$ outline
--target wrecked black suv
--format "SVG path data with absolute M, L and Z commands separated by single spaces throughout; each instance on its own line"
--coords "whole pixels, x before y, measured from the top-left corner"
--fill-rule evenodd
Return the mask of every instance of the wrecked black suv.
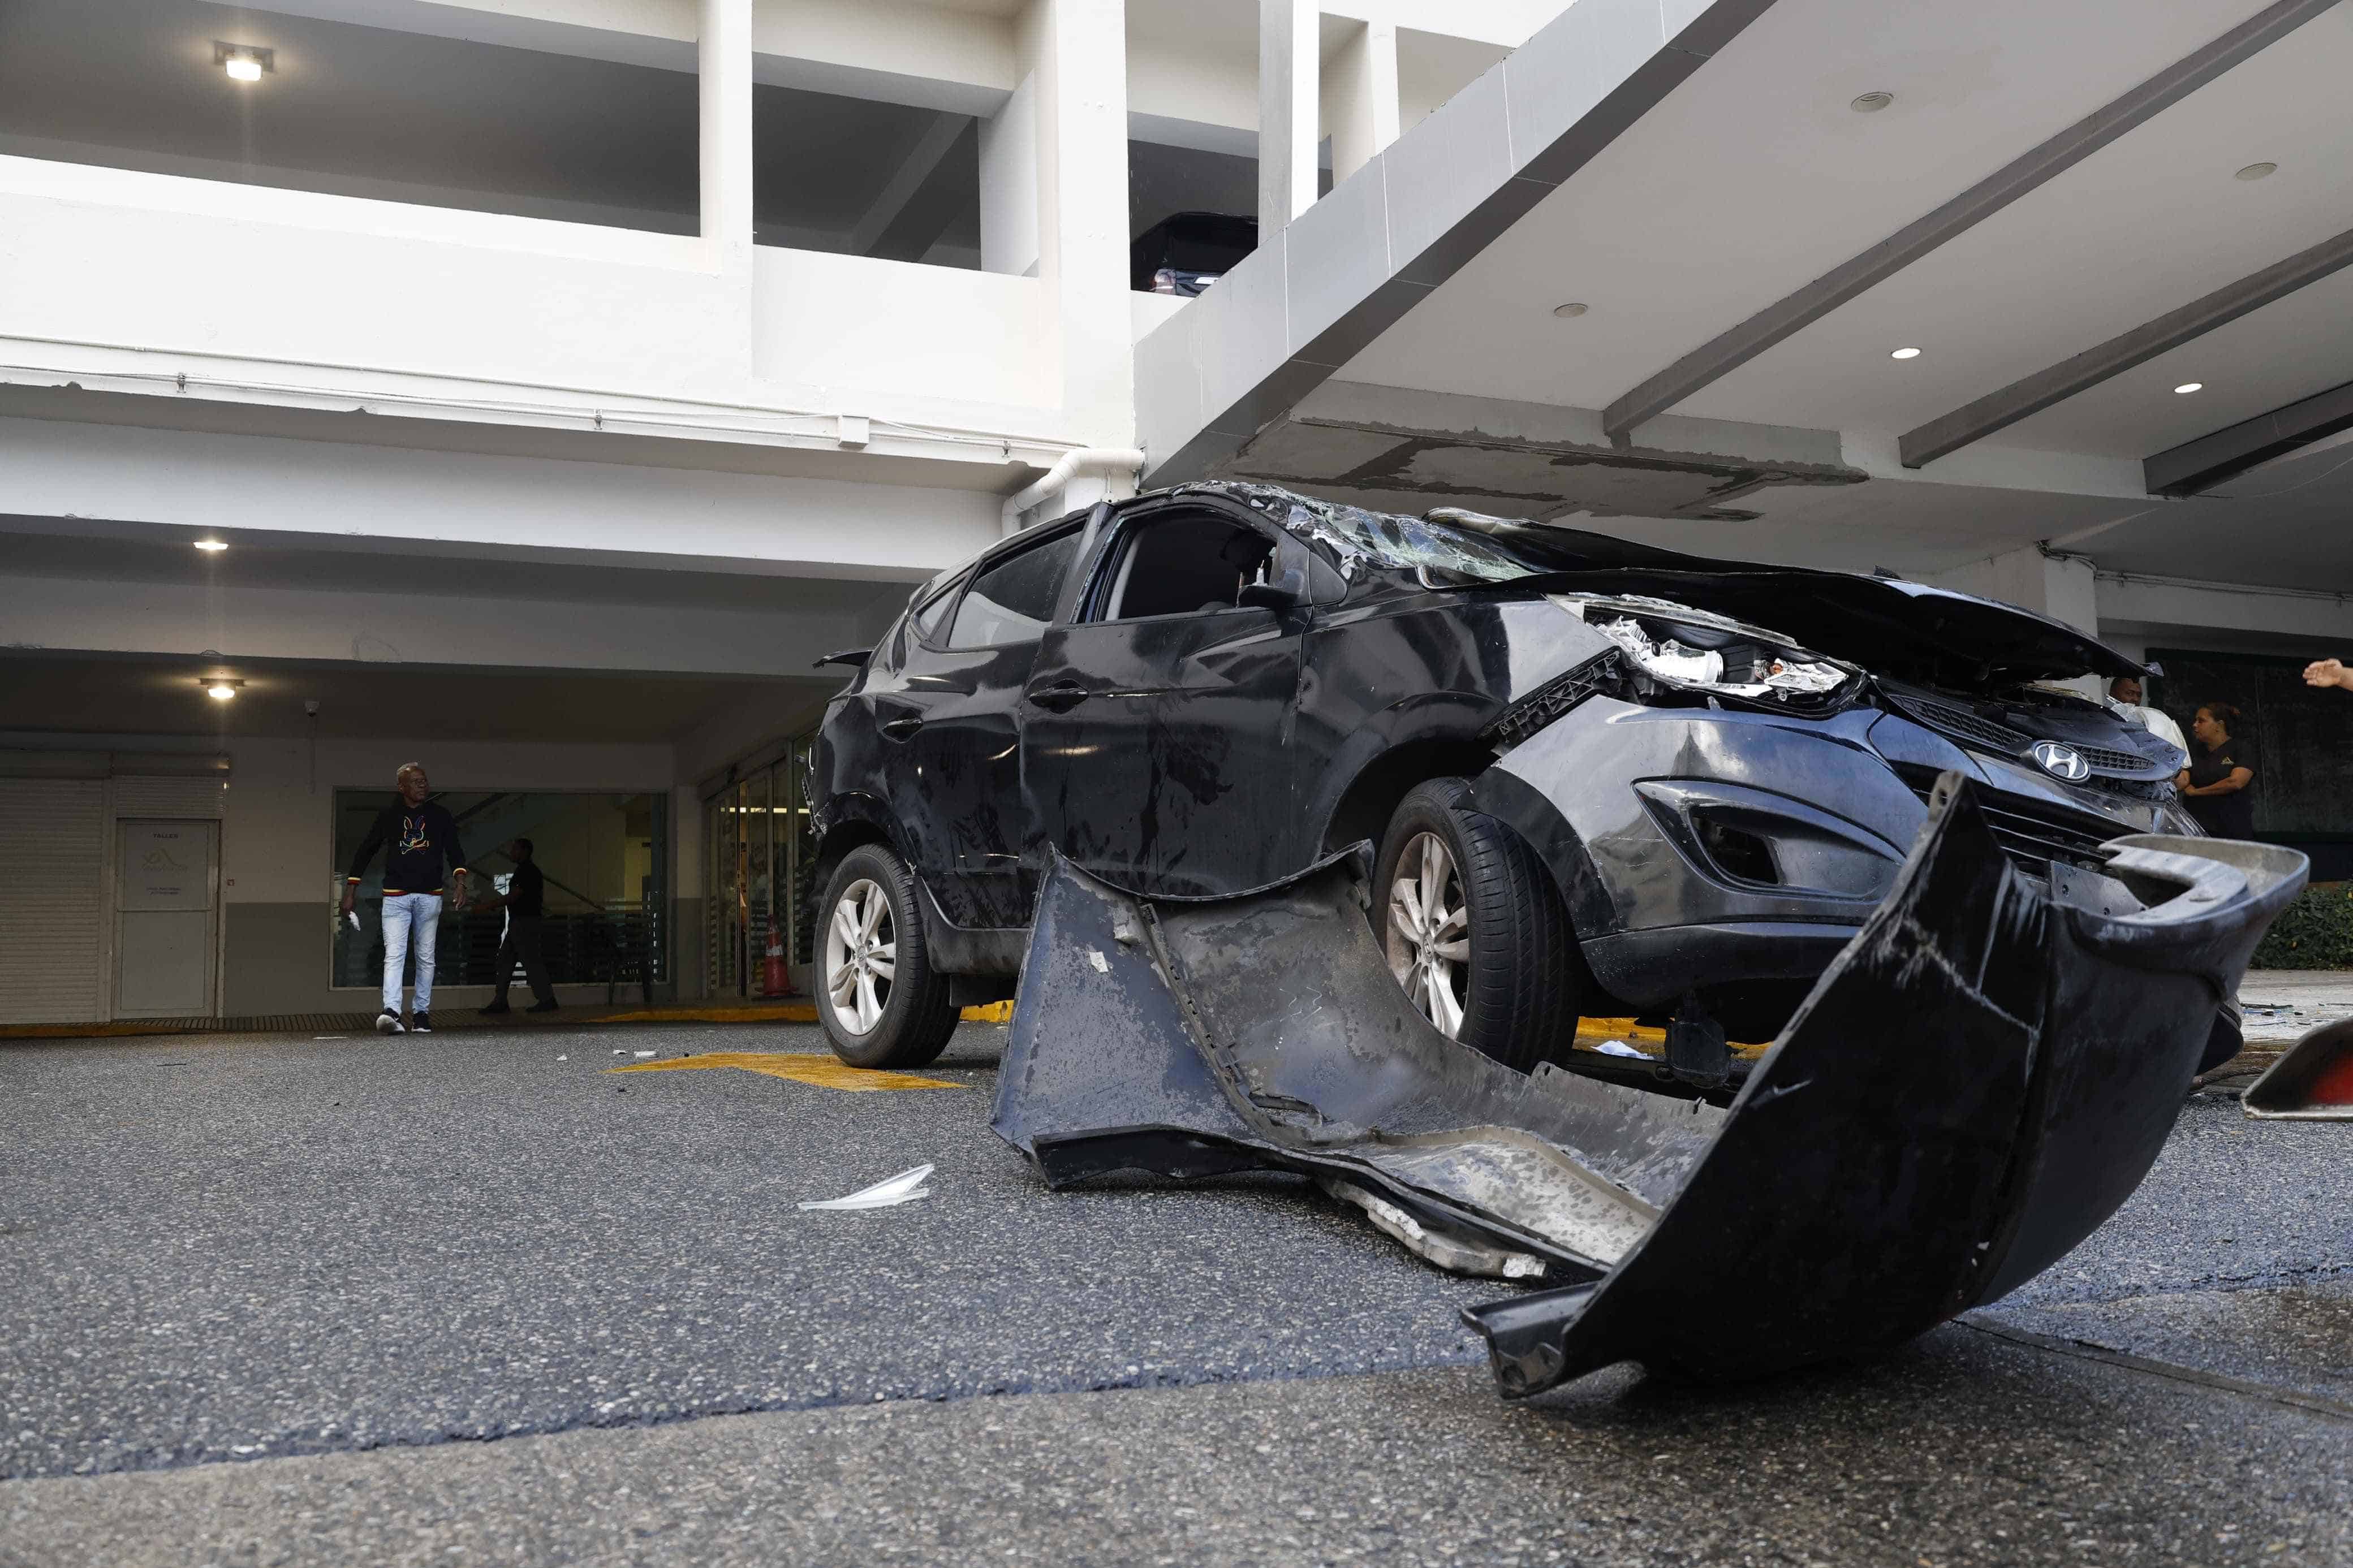
M 2142 673 L 2140 666 L 2064 625 L 1993 602 L 1892 578 L 1707 561 L 1560 527 L 1443 510 L 1421 519 L 1372 513 L 1256 485 L 1208 482 L 1107 505 L 1026 531 L 925 584 L 830 704 L 811 761 L 817 876 L 799 940 L 836 1051 L 858 1065 L 917 1065 L 939 1053 L 963 1005 L 1010 995 L 1039 889 L 1055 854 L 1109 883 L 1159 899 L 1236 893 L 1278 880 L 1359 839 L 1377 847 L 1375 922 L 1397 982 L 1440 1030 L 1515 1067 L 1567 1060 L 1579 1017 L 1673 1015 L 1741 1039 L 1768 1039 L 1891 888 L 1943 771 L 1968 777 L 2006 853 L 2033 873 L 2096 861 L 2098 845 L 2126 833 L 2199 831 L 2173 800 L 2179 750 L 2053 680 Z

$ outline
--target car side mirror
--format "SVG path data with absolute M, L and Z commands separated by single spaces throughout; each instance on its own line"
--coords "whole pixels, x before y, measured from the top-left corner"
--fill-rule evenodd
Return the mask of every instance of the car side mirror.
M 873 649 L 853 649 L 836 650 L 814 661 L 812 668 L 823 668 L 831 664 L 863 668 L 870 663 Z
M 1293 567 L 1285 571 L 1275 582 L 1249 584 L 1240 588 L 1237 601 L 1238 606 L 1261 608 L 1281 612 L 1295 608 L 1305 602 L 1308 596 L 1304 572 Z

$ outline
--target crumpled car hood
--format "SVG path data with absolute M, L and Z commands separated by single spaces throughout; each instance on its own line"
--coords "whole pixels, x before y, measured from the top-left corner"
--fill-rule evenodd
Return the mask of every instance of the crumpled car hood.
M 2083 675 L 2142 677 L 2144 667 L 2066 624 L 2006 604 L 1909 581 L 1808 569 L 1725 565 L 1718 569 L 1695 561 L 1678 568 L 1640 566 L 1555 573 L 1515 582 L 1512 587 L 1618 595 L 1639 595 L 1674 601 L 1779 631 L 1812 649 L 1884 673 L 1903 673 L 1931 681 L 1971 684 L 2066 679 Z

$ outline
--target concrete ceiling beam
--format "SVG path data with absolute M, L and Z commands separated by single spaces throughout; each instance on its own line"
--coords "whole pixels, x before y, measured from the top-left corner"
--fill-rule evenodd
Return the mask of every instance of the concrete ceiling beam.
M 2179 498 L 2199 494 L 2268 461 L 2353 427 L 2353 383 L 2348 383 L 2150 456 L 2143 466 L 2150 494 Z
M 1136 346 L 1137 423 L 1151 460 L 1146 483 L 1168 484 L 1210 473 L 1464 267 L 1714 58 L 1774 3 L 1768 0 L 1581 0 L 1279 231 L 1262 231 L 1259 249 Z
M 1905 433 L 1899 439 L 1900 460 L 1906 468 L 1918 468 L 2224 325 L 2353 264 L 2353 229 L 2331 238 Z
M 2056 177 L 2201 87 L 2336 5 L 2337 0 L 2280 0 L 2069 127 L 1905 227 L 1704 344 L 1610 404 L 1604 413 L 1604 427 L 1612 439 L 1623 442 L 1631 432 Z

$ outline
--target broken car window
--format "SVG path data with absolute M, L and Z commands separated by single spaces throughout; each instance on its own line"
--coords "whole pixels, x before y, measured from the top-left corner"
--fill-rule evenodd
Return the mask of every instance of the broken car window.
M 1080 543 L 1081 531 L 1073 529 L 998 562 L 984 570 L 965 594 L 956 610 L 948 640 L 950 649 L 963 649 L 1019 643 L 1037 639 L 1052 617 L 1064 579 Z
M 1435 584 L 1507 581 L 1553 568 L 1529 561 L 1496 542 L 1447 523 L 1369 510 L 1298 495 L 1271 486 L 1228 481 L 1210 481 L 1179 489 L 1225 495 L 1243 502 L 1302 538 L 1319 543 L 1335 558 L 1344 576 L 1354 581 L 1364 563 L 1393 570 L 1418 571 Z
M 1131 529 L 1121 543 L 1110 586 L 1101 598 L 1097 620 L 1124 620 L 1235 608 L 1243 585 L 1264 581 L 1274 543 L 1257 530 L 1206 513 L 1181 513 L 1145 520 Z

